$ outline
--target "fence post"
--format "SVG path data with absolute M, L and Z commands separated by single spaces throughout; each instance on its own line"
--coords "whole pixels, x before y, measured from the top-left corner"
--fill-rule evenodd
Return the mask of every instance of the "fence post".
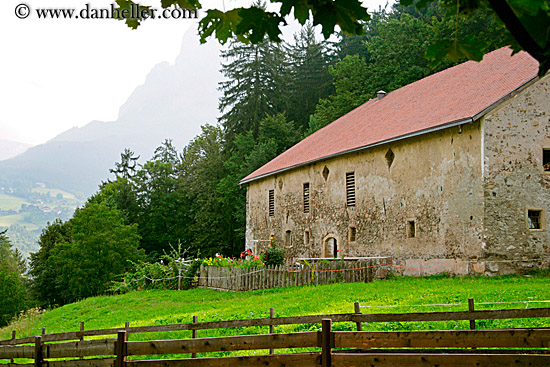
M 271 321 L 274 317 L 275 313 L 274 312 L 274 308 L 270 308 L 270 317 Z M 274 325 L 271 323 L 270 326 L 270 334 L 274 334 Z M 269 354 L 274 354 L 274 349 L 270 349 Z
M 193 329 L 192 332 L 192 338 L 195 339 L 196 339 L 197 335 L 197 329 Z M 198 318 L 197 316 L 193 316 L 193 324 L 196 324 L 198 320 Z M 191 358 L 196 358 L 196 353 L 192 353 Z
M 13 344 L 16 342 L 14 342 L 16 338 L 16 330 L 13 330 L 12 333 L 12 342 Z M 14 359 L 11 359 L 10 363 L 14 364 L 12 363 L 14 363 Z
M 361 314 L 359 301 L 354 303 L 354 308 L 355 314 Z M 361 322 L 356 322 L 357 327 L 357 331 L 362 331 L 362 326 Z
M 84 340 L 84 336 L 83 332 L 84 332 L 85 325 L 84 321 L 81 321 L 80 324 L 80 332 L 81 332 L 79 340 L 82 341 Z M 82 357 L 78 358 L 81 359 L 85 359 Z
M 41 367 L 43 363 L 42 343 L 42 337 L 40 336 L 35 336 L 35 345 L 34 366 L 37 367 Z
M 127 334 L 126 331 L 118 331 L 117 341 L 115 346 L 116 358 L 114 367 L 121 367 L 125 366 L 127 350 L 126 345 L 127 338 Z
M 468 303 L 469 311 L 472 312 L 474 311 L 474 299 L 470 299 L 472 298 L 468 299 Z M 475 320 L 470 320 L 470 328 L 471 330 L 475 330 L 476 328 L 475 324 Z
M 331 358 L 332 352 L 331 350 L 333 346 L 333 335 L 331 330 L 331 326 L 332 320 L 330 319 L 322 319 L 321 344 L 322 351 L 321 354 L 321 367 L 331 367 Z

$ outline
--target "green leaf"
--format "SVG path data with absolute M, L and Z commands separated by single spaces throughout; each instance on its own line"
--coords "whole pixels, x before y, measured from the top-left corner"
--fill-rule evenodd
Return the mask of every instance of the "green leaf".
M 286 24 L 285 20 L 277 14 L 272 12 L 267 12 L 266 10 L 253 6 L 254 7 L 240 9 L 239 14 L 241 21 L 236 25 L 235 33 L 250 39 L 251 42 L 255 44 L 261 42 L 265 39 L 266 33 L 272 41 L 280 42 L 281 41 L 280 37 L 281 31 L 278 24 Z
M 508 0 L 509 5 L 520 18 L 525 14 L 529 14 L 535 16 L 541 11 L 546 12 L 550 11 L 550 2 L 546 1 L 521 0 Z
M 535 16 L 525 13 L 520 19 L 532 38 L 537 42 L 542 49 L 549 47 L 550 27 L 550 17 L 548 13 L 540 8 L 538 12 Z
M 487 43 L 483 40 L 479 39 L 474 35 L 468 35 L 465 39 L 458 42 L 459 58 L 465 57 L 469 60 L 480 61 L 482 60 L 485 53 L 487 47 Z
M 122 15 L 125 10 L 130 15 L 133 7 L 137 7 L 138 5 L 131 0 L 116 0 L 118 7 L 114 9 L 116 11 L 115 15 L 117 20 L 124 20 L 125 22 L 130 28 L 135 29 L 140 25 L 142 21 L 152 16 L 153 14 L 150 6 L 139 5 L 139 8 L 148 10 L 144 14 L 140 10 L 139 17 L 135 18 L 126 18 Z M 142 14 L 147 15 L 146 17 L 141 17 Z
M 307 20 L 309 19 L 310 11 L 309 7 L 307 6 L 307 2 L 302 0 L 303 1 L 299 1 L 295 2 L 294 9 L 294 15 L 296 19 L 300 22 L 300 24 L 304 25 Z
M 216 9 L 211 9 L 206 12 L 206 16 L 199 22 L 199 32 L 201 36 L 200 43 L 205 43 L 207 38 L 211 36 L 214 32 L 216 37 L 221 44 L 225 44 L 229 38 L 235 34 L 235 30 L 241 19 L 239 15 L 240 7 L 227 12 L 223 12 Z M 243 42 L 248 42 L 248 40 L 242 37 L 238 38 Z
M 465 58 L 469 60 L 481 61 L 485 52 L 487 45 L 485 41 L 477 38 L 473 35 L 470 35 L 465 38 L 456 42 L 454 39 L 447 38 L 438 40 L 430 44 L 425 52 L 425 56 L 430 62 L 430 66 L 434 67 L 440 64 L 446 58 L 453 61 L 459 61 Z

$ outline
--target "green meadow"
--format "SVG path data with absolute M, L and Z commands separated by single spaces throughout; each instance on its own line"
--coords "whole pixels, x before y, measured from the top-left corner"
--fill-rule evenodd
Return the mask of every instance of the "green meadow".
M 447 277 L 441 276 L 420 278 L 400 277 L 366 283 L 336 284 L 317 286 L 292 287 L 236 293 L 202 289 L 193 289 L 182 291 L 140 291 L 119 295 L 95 297 L 40 313 L 32 312 L 0 331 L 0 339 L 10 338 L 12 330 L 16 330 L 18 337 L 37 335 L 44 326 L 47 333 L 77 331 L 82 320 L 86 329 L 121 327 L 127 322 L 132 326 L 159 325 L 191 322 L 195 314 L 199 321 L 212 321 L 269 317 L 269 308 L 274 307 L 276 316 L 294 316 L 316 314 L 349 313 L 354 311 L 353 302 L 358 301 L 363 306 L 362 313 L 424 312 L 468 310 L 467 300 L 472 297 L 476 303 L 495 303 L 493 304 L 477 304 L 476 309 L 485 309 L 549 307 L 549 303 L 533 301 L 550 301 L 549 275 L 540 273 L 529 277 L 522 276 L 484 277 Z M 377 330 L 454 329 L 467 329 L 468 321 L 449 321 L 445 322 L 385 323 L 365 325 L 364 329 Z M 542 319 L 478 321 L 478 328 L 534 327 L 549 326 L 550 320 Z M 268 332 L 265 328 L 199 331 L 199 336 L 214 336 L 259 333 Z M 173 332 L 133 335 L 130 339 L 189 337 L 188 332 Z M 317 330 L 320 325 L 290 325 L 276 327 L 276 332 Z M 354 330 L 354 325 L 336 324 L 334 330 Z
M 21 198 L 16 196 L 0 193 L 0 210 L 3 211 L 14 210 L 18 210 L 20 209 L 22 204 L 26 204 L 29 205 L 29 202 L 28 202 Z

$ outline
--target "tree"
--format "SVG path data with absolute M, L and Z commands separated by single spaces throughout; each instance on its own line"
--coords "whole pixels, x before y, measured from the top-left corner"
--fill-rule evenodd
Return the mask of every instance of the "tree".
M 258 136 L 260 121 L 269 113 L 276 113 L 284 111 L 289 103 L 285 92 L 288 88 L 288 76 L 286 72 L 286 63 L 284 51 L 279 45 L 266 41 L 257 44 L 247 45 L 237 42 L 232 42 L 227 50 L 222 52 L 222 56 L 227 62 L 222 65 L 222 73 L 228 79 L 220 83 L 220 90 L 224 93 L 220 99 L 219 110 L 225 113 L 219 118 L 224 128 L 225 141 L 228 149 L 232 148 L 235 135 L 251 130 L 254 136 Z
M 72 300 L 103 294 L 115 277 L 127 271 L 131 266 L 131 261 L 136 262 L 142 258 L 143 252 L 138 249 L 139 243 L 139 237 L 136 224 L 126 226 L 119 210 L 110 208 L 103 204 L 88 204 L 82 208 L 78 209 L 71 220 L 72 232 L 72 243 L 65 243 L 54 248 L 53 258 L 55 264 L 59 264 L 64 282 L 68 284 Z
M 58 269 L 51 267 L 51 258 L 53 250 L 58 244 L 71 242 L 71 224 L 68 222 L 64 223 L 60 219 L 56 219 L 53 223 L 50 223 L 43 229 L 38 242 L 40 248 L 38 252 L 30 254 L 30 274 L 32 278 L 31 287 L 31 293 L 33 297 L 41 307 L 47 307 L 62 304 L 63 300 L 61 294 L 67 285 L 60 282 Z
M 217 188 L 218 184 L 227 174 L 224 164 L 225 157 L 223 132 L 220 127 L 209 125 L 204 125 L 201 132 L 184 150 L 179 168 L 180 175 L 179 190 L 184 193 L 188 193 L 187 207 L 189 218 L 187 229 L 190 235 L 190 240 L 184 244 L 193 253 L 199 253 L 205 256 L 212 256 L 217 252 L 225 252 L 234 235 L 229 224 L 231 220 L 232 213 L 225 211 L 220 203 L 219 194 Z
M 115 169 L 110 169 L 109 172 L 115 174 L 116 178 L 121 177 L 128 179 L 134 175 L 136 171 L 137 163 L 140 157 L 135 155 L 135 153 L 126 147 L 121 155 L 121 162 L 115 162 Z
M 325 99 L 321 99 L 317 105 L 315 114 L 310 122 L 315 121 L 315 129 L 323 127 L 365 102 L 368 98 L 365 85 L 367 82 L 368 73 L 366 61 L 357 55 L 349 55 L 335 65 L 330 67 L 329 70 L 335 81 L 334 83 L 336 92 L 332 95 Z M 313 132 L 310 128 L 309 133 Z M 310 124 L 310 127 L 314 126 Z
M 0 231 L 0 323 L 0 327 L 6 326 L 15 315 L 26 308 L 28 299 L 23 273 L 25 270 L 24 261 L 20 253 L 12 247 L 9 239 L 6 234 L 7 230 Z
M 289 68 L 290 80 L 288 92 L 290 96 L 289 100 L 288 117 L 290 120 L 294 121 L 298 128 L 305 130 L 308 126 L 309 119 L 310 115 L 314 113 L 316 106 L 320 98 L 325 98 L 333 92 L 332 83 L 332 78 L 329 72 L 329 65 L 332 59 L 328 49 L 328 42 L 318 42 L 316 38 L 314 29 L 311 24 L 307 24 L 304 28 L 294 35 L 294 43 L 288 46 L 287 50 L 289 62 Z
M 11 270 L 16 272 L 21 275 L 25 273 L 26 269 L 25 259 L 22 253 L 16 248 L 14 248 L 10 240 L 7 235 L 7 229 L 0 231 L 0 259 L 5 260 L 7 266 L 9 266 Z
M 167 139 L 156 149 L 152 158 L 140 167 L 133 179 L 133 184 L 135 188 L 135 195 L 136 211 L 134 216 L 141 239 L 140 245 L 148 254 L 150 258 L 155 260 L 166 251 L 170 250 L 170 245 L 174 246 L 181 241 L 188 241 L 188 235 L 186 230 L 187 214 L 186 216 L 187 197 L 184 192 L 178 189 L 178 170 L 181 160 L 171 140 Z
M 4 258 L 0 258 L 0 327 L 6 326 L 13 317 L 26 308 L 27 304 L 27 292 L 21 275 L 11 268 Z
M 137 232 L 137 225 L 126 225 L 120 212 L 116 208 L 111 208 L 104 203 L 87 203 L 83 208 L 79 208 L 67 223 L 57 221 L 47 227 L 43 232 L 40 239 L 41 248 L 39 252 L 31 257 L 31 273 L 34 277 L 33 282 L 33 288 L 41 305 L 62 305 L 82 298 L 104 294 L 113 280 L 119 275 L 129 270 L 132 261 L 136 262 L 142 259 L 144 253 L 138 249 L 139 239 Z

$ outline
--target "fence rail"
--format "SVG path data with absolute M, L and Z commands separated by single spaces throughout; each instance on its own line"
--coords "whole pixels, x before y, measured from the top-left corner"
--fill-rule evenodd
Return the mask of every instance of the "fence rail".
M 378 270 L 391 264 L 391 257 L 373 257 L 353 260 L 337 259 L 308 259 L 297 265 L 288 265 L 246 268 L 237 268 L 210 266 L 200 266 L 198 287 L 234 291 L 244 291 L 293 286 L 326 284 L 338 282 L 369 282 L 373 280 Z
M 355 303 L 355 313 L 327 315 L 318 315 L 209 322 L 113 329 L 94 330 L 52 334 L 0 341 L 0 360 L 10 360 L 8 366 L 86 367 L 91 366 L 108 367 L 187 366 L 223 367 L 228 366 L 351 366 L 394 366 L 398 364 L 409 366 L 503 366 L 507 365 L 524 366 L 550 366 L 550 324 L 544 327 L 491 330 L 371 331 L 361 331 L 363 322 L 426 321 L 550 317 L 550 308 L 474 311 L 472 305 L 469 311 L 377 314 L 360 314 L 361 305 Z M 270 326 L 270 334 L 198 338 L 184 339 L 138 341 L 128 341 L 128 334 L 157 331 L 200 330 L 239 327 L 245 326 Z M 267 350 L 285 352 L 280 354 L 226 357 L 189 358 L 196 357 L 196 353 L 206 353 Z M 273 325 L 306 324 L 321 323 L 322 331 L 315 331 L 277 334 L 273 332 Z M 358 331 L 332 331 L 332 322 L 356 322 Z M 69 340 L 82 338 L 86 335 L 96 335 L 116 334 L 116 338 L 85 340 Z M 288 353 L 294 348 L 309 348 L 308 352 Z M 14 363 L 15 359 L 35 360 L 33 363 Z M 145 356 L 152 357 L 161 355 L 163 359 L 137 359 Z

